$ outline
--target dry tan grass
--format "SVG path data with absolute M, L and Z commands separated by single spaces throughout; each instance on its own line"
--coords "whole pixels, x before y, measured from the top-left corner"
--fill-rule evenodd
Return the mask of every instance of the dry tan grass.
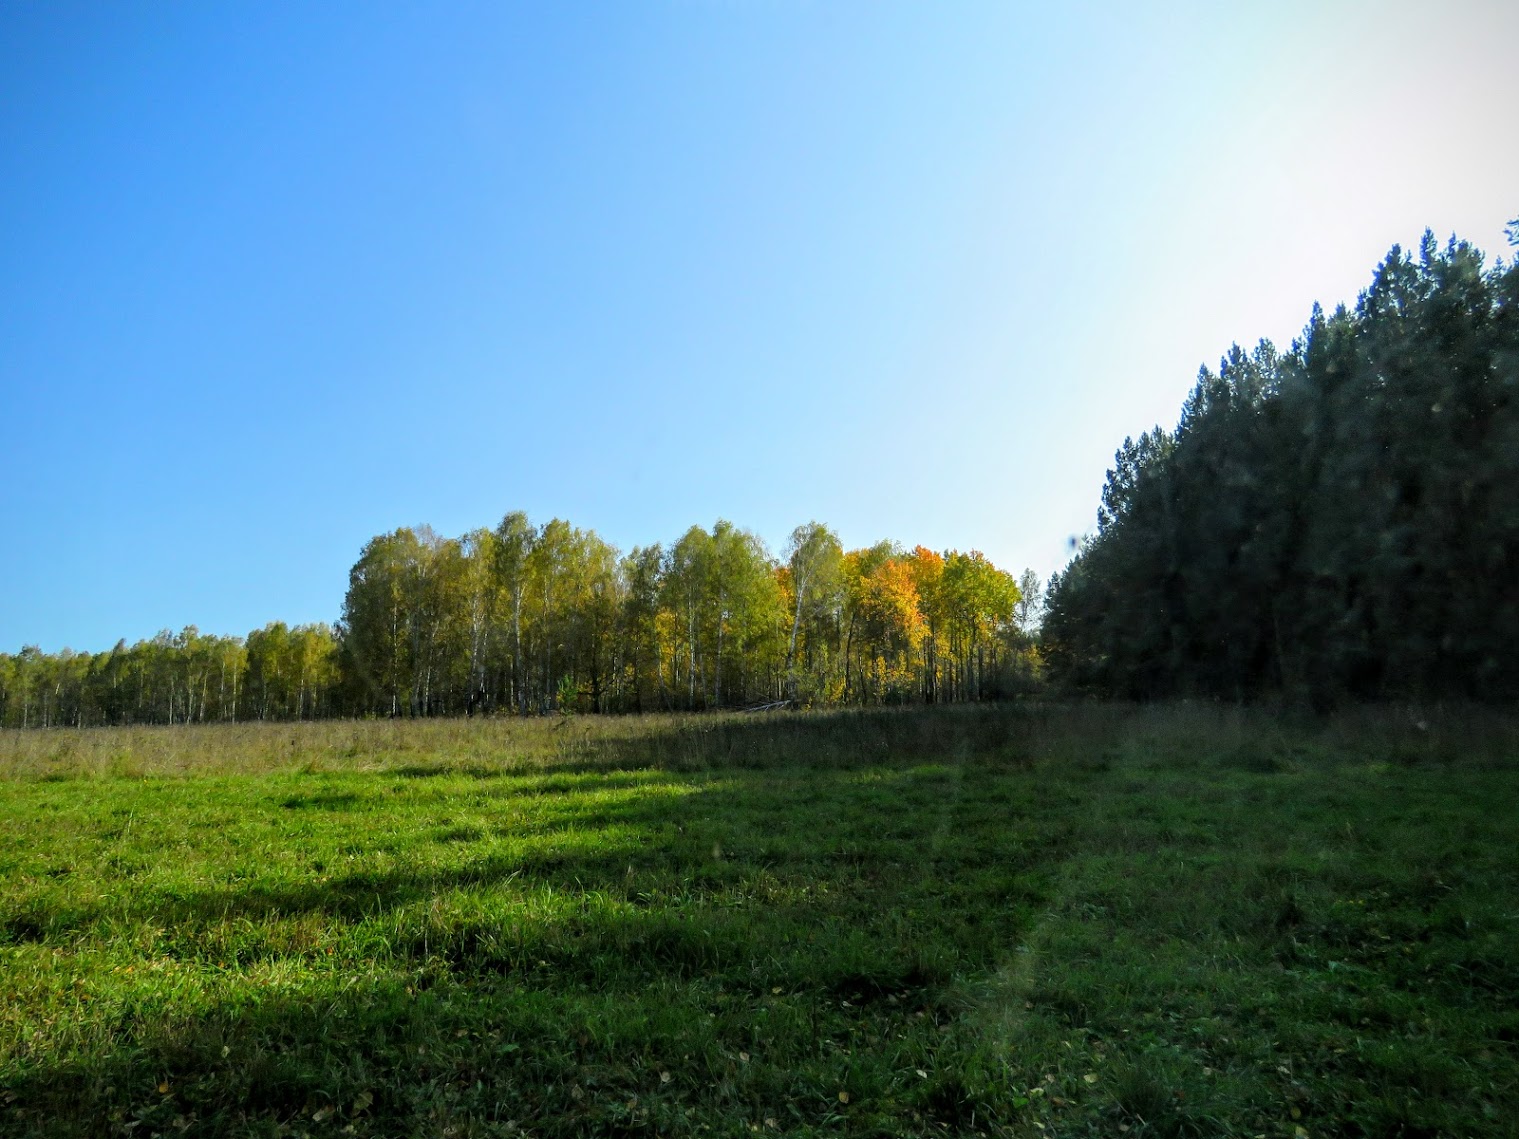
M 1289 762 L 1307 746 L 1320 756 L 1397 763 L 1506 764 L 1519 757 L 1519 720 L 1500 710 L 1466 707 L 1359 707 L 1322 721 L 1298 719 L 1268 710 L 1204 703 L 1160 705 L 1024 704 L 787 713 L 328 721 L 0 731 L 0 780 L 107 778 L 175 778 L 304 770 L 372 770 L 386 768 L 529 770 L 856 764 L 894 755 L 975 754 L 1012 761 L 1099 764 L 1134 746 L 1178 760 L 1201 748 L 1212 754 L 1237 751 L 1247 762 Z

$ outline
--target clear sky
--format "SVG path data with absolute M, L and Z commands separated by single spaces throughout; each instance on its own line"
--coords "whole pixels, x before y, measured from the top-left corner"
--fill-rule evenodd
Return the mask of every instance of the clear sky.
M 0 6 L 0 645 L 98 650 L 192 623 L 212 633 L 338 617 L 348 569 L 370 535 L 420 522 L 454 535 L 522 508 L 540 522 L 557 514 L 627 549 L 727 517 L 780 548 L 792 526 L 815 517 L 855 546 L 883 539 L 984 551 L 1004 568 L 1049 573 L 1092 522 L 1105 470 L 1123 436 L 1174 421 L 1199 366 L 1263 336 L 1289 343 L 1315 302 L 1352 301 L 1390 245 L 1455 232 L 1497 256 L 1519 207 L 1519 4 L 1505 2 L 1181 4 L 815 3 L 785 0 L 632 0 L 610 4 L 14 2 Z

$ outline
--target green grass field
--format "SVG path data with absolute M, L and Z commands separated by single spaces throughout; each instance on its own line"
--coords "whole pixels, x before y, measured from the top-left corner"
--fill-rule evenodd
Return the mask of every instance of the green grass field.
M 1519 732 L 1505 722 L 1452 715 L 1431 725 L 1379 711 L 1316 726 L 1209 708 L 957 709 L 725 718 L 318 724 L 0 735 L 0 1135 L 893 1135 L 1358 1136 L 1515 1135 L 1519 1111 Z

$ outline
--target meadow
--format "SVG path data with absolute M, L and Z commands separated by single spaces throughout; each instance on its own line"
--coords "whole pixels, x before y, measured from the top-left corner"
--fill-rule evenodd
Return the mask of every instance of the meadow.
M 1318 721 L 1212 706 L 1026 705 L 741 716 L 375 721 L 0 733 L 0 1135 L 53 1136 L 1094 1135 L 1255 1137 L 1515 1135 L 1519 1104 L 1519 725 L 1497 714 L 1368 709 Z

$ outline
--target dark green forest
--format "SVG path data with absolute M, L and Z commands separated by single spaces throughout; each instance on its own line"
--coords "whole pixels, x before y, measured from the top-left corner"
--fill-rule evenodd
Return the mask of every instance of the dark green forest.
M 100 653 L 0 653 L 0 727 L 487 713 L 606 712 L 981 701 L 1048 692 L 1137 699 L 1279 700 L 1324 709 L 1350 700 L 1511 700 L 1519 695 L 1519 288 L 1519 269 L 1453 238 L 1442 248 L 1427 232 L 1415 254 L 1394 247 L 1352 309 L 1319 310 L 1286 352 L 1265 341 L 1201 372 L 1176 427 L 1125 440 L 1103 490 L 1096 528 L 1045 592 L 1031 571 L 1016 579 L 979 554 L 882 544 L 846 552 L 826 525 L 801 525 L 778 557 L 757 536 L 726 521 L 626 553 L 559 518 L 536 526 L 522 512 L 454 539 L 412 527 L 374 537 L 359 553 L 336 624 L 269 625 L 244 637 L 203 636 L 194 626 Z
M 1519 268 L 1501 262 L 1487 270 L 1481 252 L 1454 238 L 1442 249 L 1428 232 L 1414 254 L 1394 246 L 1355 306 L 1325 314 L 1316 307 L 1302 336 L 1284 353 L 1265 341 L 1250 353 L 1234 347 L 1215 372 L 1203 369 L 1173 432 L 1157 429 L 1123 443 L 1103 490 L 1097 530 L 1050 585 L 1042 648 L 1054 682 L 1078 691 L 1133 698 L 1211 697 L 1241 700 L 1271 696 L 1324 708 L 1347 700 L 1512 700 L 1519 692 Z

